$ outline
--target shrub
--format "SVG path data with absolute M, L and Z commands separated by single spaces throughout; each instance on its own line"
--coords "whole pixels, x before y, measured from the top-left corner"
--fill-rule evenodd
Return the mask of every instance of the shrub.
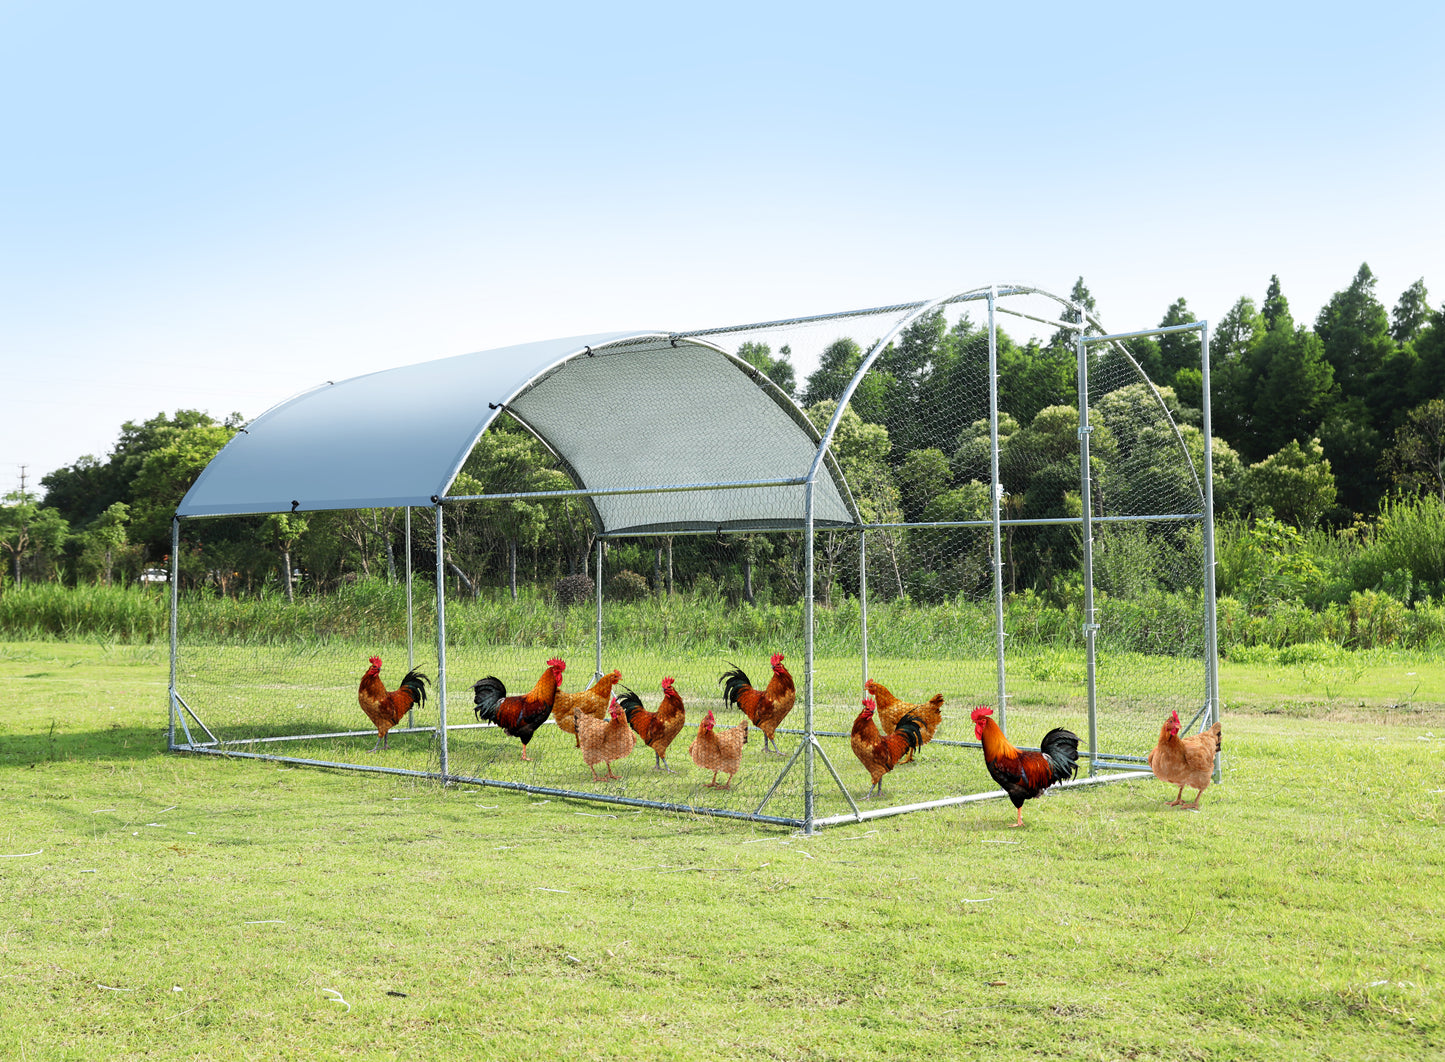
M 567 607 L 592 601 L 595 590 L 595 584 L 591 578 L 583 573 L 564 577 L 558 580 L 554 588 L 555 597 L 558 604 L 563 607 Z
M 607 590 L 610 599 L 622 602 L 632 602 L 648 597 L 650 592 L 649 582 L 643 575 L 631 570 L 625 569 L 618 572 L 608 581 Z
M 1350 566 L 1355 588 L 1362 591 L 1383 590 L 1404 595 L 1404 600 L 1418 602 L 1445 589 L 1445 501 L 1429 495 L 1412 498 L 1388 499 L 1383 503 L 1374 533 Z

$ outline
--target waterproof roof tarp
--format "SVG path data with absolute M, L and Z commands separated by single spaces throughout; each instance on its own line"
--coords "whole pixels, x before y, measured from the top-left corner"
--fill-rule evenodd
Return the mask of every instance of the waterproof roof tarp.
M 176 510 L 181 519 L 223 515 L 427 505 L 446 492 L 482 432 L 505 410 L 529 428 L 555 455 L 580 489 L 592 491 L 751 483 L 803 477 L 814 463 L 819 436 L 800 410 L 760 372 L 714 345 L 635 331 L 550 340 L 419 363 L 324 385 L 274 407 L 248 425 L 210 463 Z M 800 527 L 804 516 L 803 485 L 593 495 L 589 501 L 603 533 Z M 835 526 L 856 523 L 848 489 L 831 458 L 820 470 L 814 489 L 814 523 Z

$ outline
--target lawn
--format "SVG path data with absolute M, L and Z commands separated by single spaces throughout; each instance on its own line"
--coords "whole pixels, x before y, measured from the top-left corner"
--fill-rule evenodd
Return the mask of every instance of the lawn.
M 708 818 L 541 798 L 505 791 L 164 753 L 165 651 L 41 642 L 0 644 L 0 790 L 10 811 L 0 832 L 0 968 L 9 1006 L 0 1034 L 0 1057 L 23 1059 L 359 1058 L 994 1059 L 1008 1054 L 1069 1059 L 1426 1059 L 1445 1052 L 1445 703 L 1439 662 L 1411 657 L 1337 660 L 1328 674 L 1289 664 L 1224 666 L 1225 776 L 1193 813 L 1164 806 L 1174 791 L 1151 779 L 1057 792 L 1026 806 L 1024 830 L 1007 829 L 1014 809 L 999 800 L 829 829 L 814 837 Z

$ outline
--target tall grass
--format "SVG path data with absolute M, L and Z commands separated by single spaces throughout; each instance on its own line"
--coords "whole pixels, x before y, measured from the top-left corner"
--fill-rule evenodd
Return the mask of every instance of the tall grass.
M 1416 602 L 1432 598 L 1445 600 L 1445 501 L 1434 495 L 1402 499 L 1390 499 L 1383 503 L 1374 532 L 1351 563 L 1351 575 L 1356 588 L 1382 590 L 1405 602 Z
M 5 638 L 16 640 L 67 640 L 110 641 L 135 644 L 163 641 L 168 637 L 169 617 L 169 594 L 162 586 L 137 589 L 96 586 L 65 587 L 54 583 L 29 583 L 19 586 L 6 586 L 0 596 L 0 630 Z
M 374 579 L 321 595 L 302 594 L 290 603 L 278 592 L 243 599 L 191 591 L 182 598 L 178 635 L 184 644 L 260 645 L 403 642 L 408 625 L 405 588 Z M 1367 589 L 1315 608 L 1299 600 L 1276 600 L 1268 609 L 1224 595 L 1218 602 L 1221 649 L 1328 642 L 1347 648 L 1445 648 L 1445 602 L 1427 598 L 1411 608 L 1387 593 Z M 801 603 L 742 606 L 714 593 L 680 593 L 671 597 L 604 603 L 603 642 L 620 650 L 688 652 L 801 643 L 803 616 Z M 29 584 L 0 593 L 0 638 L 150 644 L 168 640 L 170 603 L 164 588 L 132 589 Z M 541 649 L 592 641 L 597 615 L 590 603 L 563 608 L 533 591 L 513 600 L 505 594 L 447 601 L 448 645 L 467 649 L 502 645 Z M 931 606 L 904 600 L 870 603 L 867 618 L 870 649 L 886 655 L 972 658 L 992 653 L 994 612 L 990 601 L 960 598 Z M 1155 591 L 1125 599 L 1098 594 L 1101 649 L 1195 657 L 1203 652 L 1199 594 Z M 1011 646 L 1057 648 L 1083 646 L 1083 616 L 1080 602 L 1027 593 L 1009 598 L 1004 609 L 1005 630 Z M 851 597 L 830 608 L 815 608 L 815 646 L 825 656 L 856 652 L 862 620 L 861 604 Z M 437 613 L 433 588 L 422 582 L 414 588 L 413 623 L 417 641 L 433 640 Z

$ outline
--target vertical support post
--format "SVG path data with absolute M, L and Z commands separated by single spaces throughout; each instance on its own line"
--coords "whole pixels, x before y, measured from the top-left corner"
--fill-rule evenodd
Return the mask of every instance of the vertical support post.
M 866 532 L 858 531 L 859 551 L 859 586 L 861 645 L 861 672 L 860 685 L 869 678 L 868 651 L 868 603 L 866 543 Z
M 593 680 L 594 684 L 602 676 L 602 640 L 603 624 L 602 617 L 603 595 L 603 539 L 599 536 L 596 541 L 595 584 L 596 617 L 595 636 L 595 667 Z
M 411 552 L 412 545 L 411 526 L 411 506 L 406 506 L 405 511 L 405 554 L 406 632 L 407 642 L 408 672 L 415 667 L 415 655 L 413 607 L 413 576 Z M 407 728 L 415 725 L 415 708 L 408 710 L 406 722 Z
M 407 623 L 408 671 L 415 667 L 414 652 L 413 584 L 411 506 L 406 506 L 405 511 L 405 550 L 406 554 L 405 573 Z
M 1003 571 L 1001 520 L 1002 488 L 999 464 L 999 422 L 996 305 L 997 285 L 991 285 L 988 298 L 988 353 L 991 507 L 994 590 L 994 618 L 996 653 L 996 690 L 998 723 L 1001 729 L 1006 727 L 1007 701 L 1005 650 Z
M 815 766 L 814 703 L 814 551 L 814 479 L 810 476 L 804 487 L 805 514 L 804 529 L 804 691 L 804 797 L 803 832 L 806 837 L 814 835 L 815 801 L 814 770 Z
M 174 750 L 176 726 L 179 708 L 177 699 L 178 613 L 179 521 L 179 517 L 173 515 L 172 526 L 169 580 L 170 613 L 169 632 L 169 672 L 168 693 L 169 697 L 168 722 L 168 750 Z
M 1205 609 L 1206 694 L 1208 698 L 1208 726 L 1220 720 L 1220 703 L 1218 681 L 1217 616 L 1216 591 L 1216 565 L 1213 508 L 1211 375 L 1207 322 L 1201 322 L 1202 380 L 1202 415 L 1204 480 L 1203 545 L 1204 549 Z M 1222 753 L 1216 752 L 1213 781 L 1222 781 Z
M 439 710 L 438 731 L 440 762 L 440 773 L 445 784 L 449 772 L 446 700 L 447 696 L 446 673 L 446 639 L 444 549 L 444 521 L 441 501 L 437 498 L 434 502 L 433 510 L 435 521 L 435 556 L 437 623 L 437 658 L 438 662 L 436 686 Z
M 1096 636 L 1098 628 L 1095 618 L 1093 574 L 1092 499 L 1090 467 L 1090 435 L 1092 430 L 1089 413 L 1088 372 L 1088 344 L 1083 334 L 1085 319 L 1082 305 L 1078 309 L 1081 331 L 1077 343 L 1077 356 L 1080 474 L 1082 506 L 1082 526 L 1084 610 L 1084 629 L 1087 665 L 1086 669 L 1090 768 L 1090 777 L 1098 773 L 1098 745 L 1096 679 Z

